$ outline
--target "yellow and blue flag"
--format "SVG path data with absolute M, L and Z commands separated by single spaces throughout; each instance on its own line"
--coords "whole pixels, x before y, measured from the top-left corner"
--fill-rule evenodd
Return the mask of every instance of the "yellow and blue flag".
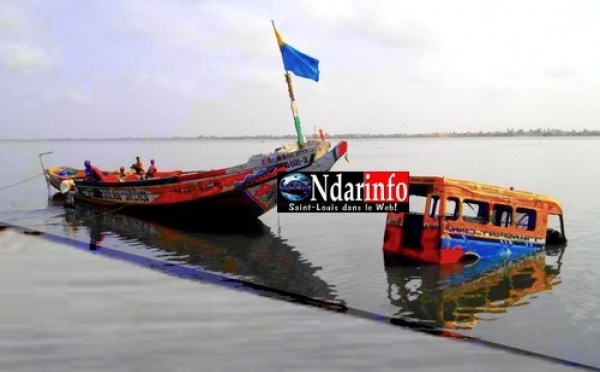
M 319 60 L 305 54 L 297 50 L 283 41 L 283 39 L 275 27 L 273 22 L 273 27 L 282 56 L 285 70 L 293 72 L 297 76 L 308 78 L 318 82 L 319 78 L 319 70 L 318 68 Z

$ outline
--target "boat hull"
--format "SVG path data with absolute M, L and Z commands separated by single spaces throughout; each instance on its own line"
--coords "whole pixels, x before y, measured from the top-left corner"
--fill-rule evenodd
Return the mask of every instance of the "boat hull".
M 77 189 L 76 200 L 80 202 L 121 209 L 127 212 L 149 215 L 168 215 L 174 218 L 215 219 L 242 219 L 260 216 L 274 207 L 277 201 L 277 176 L 279 172 L 296 171 L 328 171 L 347 151 L 347 143 L 342 141 L 331 150 L 328 142 L 313 143 L 312 147 L 289 152 L 269 154 L 245 164 L 230 168 L 199 173 L 185 172 L 178 176 L 131 182 L 98 182 L 74 181 Z

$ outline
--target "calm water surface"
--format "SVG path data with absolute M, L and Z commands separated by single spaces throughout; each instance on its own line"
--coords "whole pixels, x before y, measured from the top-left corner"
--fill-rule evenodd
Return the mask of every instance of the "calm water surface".
M 469 267 L 455 266 L 441 268 L 432 266 L 386 267 L 381 253 L 385 214 L 277 214 L 272 210 L 254 224 L 232 228 L 184 227 L 89 209 L 66 213 L 59 203 L 49 201 L 44 178 L 35 176 L 41 172 L 39 153 L 53 151 L 52 155 L 43 157 L 44 164 L 80 166 L 86 158 L 102 168 L 111 169 L 130 165 L 137 154 L 147 161 L 155 157 L 159 168 L 210 169 L 243 162 L 251 155 L 272 150 L 283 141 L 183 140 L 117 141 L 0 141 L 0 167 L 5 171 L 0 192 L 0 220 L 86 242 L 95 241 L 104 246 L 239 277 L 276 288 L 313 297 L 344 300 L 349 307 L 419 322 L 534 352 L 600 367 L 600 357 L 596 356 L 600 337 L 600 279 L 596 271 L 600 263 L 600 244 L 596 236 L 600 202 L 592 193 L 600 188 L 598 163 L 600 152 L 600 138 L 541 138 L 358 140 L 350 141 L 350 162 L 340 161 L 334 169 L 339 171 L 388 170 L 407 170 L 416 175 L 442 175 L 473 180 L 552 195 L 563 203 L 566 223 L 567 246 L 493 268 L 480 263 Z

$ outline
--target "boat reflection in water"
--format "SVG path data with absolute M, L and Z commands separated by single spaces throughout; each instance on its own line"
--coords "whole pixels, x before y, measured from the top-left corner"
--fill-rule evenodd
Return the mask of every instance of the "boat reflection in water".
M 196 267 L 208 272 L 226 274 L 227 278 L 234 278 L 241 283 L 257 285 L 261 289 L 277 292 L 281 295 L 305 296 L 311 299 L 336 302 L 333 288 L 320 278 L 317 274 L 320 268 L 303 259 L 300 253 L 282 239 L 274 235 L 268 226 L 258 219 L 246 224 L 235 226 L 220 226 L 186 227 L 181 225 L 171 226 L 167 221 L 147 220 L 123 214 L 110 212 L 91 206 L 78 206 L 76 210 L 65 212 L 66 226 L 81 235 L 81 227 L 87 228 L 90 239 L 90 249 L 112 248 L 155 258 L 162 261 L 179 265 Z
M 564 246 L 548 251 L 539 251 L 512 261 L 497 261 L 494 266 L 492 262 L 481 260 L 469 266 L 459 264 L 447 265 L 400 266 L 386 265 L 388 284 L 388 298 L 391 304 L 400 309 L 394 317 L 437 328 L 452 330 L 469 330 L 475 328 L 480 321 L 493 319 L 506 312 L 511 307 L 528 305 L 530 296 L 540 292 L 552 290 L 554 286 L 560 284 L 559 276 Z

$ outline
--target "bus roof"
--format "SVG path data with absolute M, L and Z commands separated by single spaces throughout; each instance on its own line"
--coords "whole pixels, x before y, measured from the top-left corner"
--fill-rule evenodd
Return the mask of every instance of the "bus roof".
M 411 176 L 409 180 L 410 184 L 423 185 L 430 185 L 436 188 L 444 189 L 448 187 L 461 189 L 464 192 L 488 198 L 495 197 L 517 199 L 522 202 L 541 202 L 547 204 L 550 213 L 555 214 L 562 214 L 562 207 L 559 201 L 552 197 L 545 195 L 525 191 L 517 190 L 511 187 L 504 187 L 485 184 L 473 181 L 461 180 L 447 178 L 440 176 Z

